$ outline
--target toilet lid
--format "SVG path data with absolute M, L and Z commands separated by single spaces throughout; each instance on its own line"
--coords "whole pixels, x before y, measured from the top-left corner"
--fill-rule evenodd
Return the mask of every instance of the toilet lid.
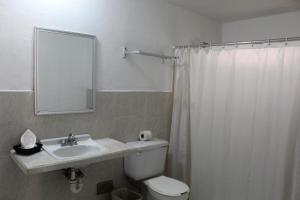
M 156 192 L 163 195 L 170 196 L 180 196 L 185 193 L 189 192 L 189 187 L 184 183 L 174 179 L 168 177 L 162 176 L 158 177 L 156 177 L 145 181 L 144 183 L 150 188 Z

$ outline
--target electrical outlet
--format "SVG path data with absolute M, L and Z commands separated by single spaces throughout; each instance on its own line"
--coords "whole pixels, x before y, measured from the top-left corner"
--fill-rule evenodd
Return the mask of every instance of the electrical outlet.
M 114 188 L 113 185 L 113 181 L 111 180 L 106 181 L 97 183 L 97 195 L 100 195 L 110 193 L 112 192 Z

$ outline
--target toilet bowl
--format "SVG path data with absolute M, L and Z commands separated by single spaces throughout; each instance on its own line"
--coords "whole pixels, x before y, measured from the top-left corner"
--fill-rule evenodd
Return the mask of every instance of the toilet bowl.
M 146 200 L 187 200 L 189 196 L 189 187 L 185 184 L 184 183 L 174 179 L 164 176 L 160 176 L 144 181 L 144 183 L 147 188 Z
M 164 140 L 156 139 L 152 142 L 156 144 L 153 147 L 142 150 L 140 152 L 126 156 L 124 159 L 124 163 L 125 173 L 128 177 L 134 180 L 144 184 L 146 188 L 145 194 L 146 200 L 187 200 L 189 196 L 190 191 L 188 186 L 184 183 L 180 181 L 162 175 L 164 170 L 167 152 L 168 142 Z M 146 143 L 145 142 L 135 141 L 128 145 L 140 146 Z

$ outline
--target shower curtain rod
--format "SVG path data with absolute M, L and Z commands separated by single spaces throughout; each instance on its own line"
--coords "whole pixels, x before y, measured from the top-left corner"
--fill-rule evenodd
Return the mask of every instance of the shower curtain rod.
M 243 41 L 234 42 L 216 43 L 210 43 L 204 42 L 200 44 L 196 45 L 180 45 L 172 47 L 175 49 L 190 48 L 202 48 L 211 47 L 216 46 L 214 47 L 221 46 L 228 46 L 247 45 L 261 44 L 270 43 L 276 43 L 287 42 L 296 41 L 300 41 L 300 37 L 288 37 L 286 38 L 278 38 L 262 40 Z

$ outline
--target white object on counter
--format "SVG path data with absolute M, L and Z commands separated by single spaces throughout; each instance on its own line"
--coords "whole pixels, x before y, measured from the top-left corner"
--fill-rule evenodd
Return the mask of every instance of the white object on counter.
M 152 131 L 148 130 L 144 130 L 140 132 L 139 137 L 140 141 L 148 141 L 152 139 Z
M 27 129 L 22 135 L 20 140 L 21 142 L 21 144 L 22 148 L 26 149 L 30 149 L 35 147 L 36 143 L 36 135 L 29 129 Z

